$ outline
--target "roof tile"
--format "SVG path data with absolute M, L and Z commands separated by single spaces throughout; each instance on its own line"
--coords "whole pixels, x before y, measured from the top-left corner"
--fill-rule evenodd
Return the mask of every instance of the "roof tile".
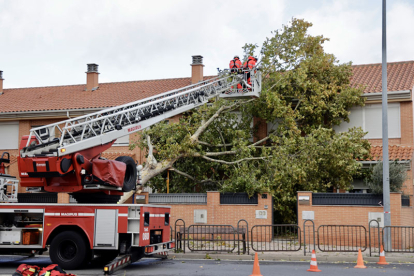
M 391 145 L 393 146 L 389 146 L 389 160 L 391 160 L 406 161 L 411 160 L 413 156 L 414 147 L 410 146 Z M 384 148 L 381 146 L 371 146 L 371 159 L 365 161 L 378 161 L 382 160 L 383 153 L 382 149 Z
M 387 91 L 395 91 L 412 90 L 414 86 L 414 61 L 406 61 L 402 62 L 398 62 L 388 63 L 387 68 Z M 377 93 L 382 92 L 382 64 L 367 64 L 363 65 L 353 65 L 353 75 L 351 79 L 351 85 L 356 86 L 362 85 L 364 88 L 364 93 Z

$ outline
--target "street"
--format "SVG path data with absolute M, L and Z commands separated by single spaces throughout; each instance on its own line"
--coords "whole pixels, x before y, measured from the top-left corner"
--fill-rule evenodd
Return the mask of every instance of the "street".
M 183 275 L 183 276 L 198 275 L 209 276 L 214 275 L 237 276 L 245 275 L 248 276 L 252 274 L 253 265 L 253 261 L 229 261 L 207 260 L 180 260 L 142 259 L 142 260 L 116 272 L 112 275 L 117 275 L 130 276 L 134 275 L 149 276 L 156 276 Z M 354 269 L 355 263 L 318 263 L 318 268 L 322 271 L 317 275 L 333 275 L 337 276 L 348 275 L 365 275 L 363 276 L 385 275 L 414 276 L 414 264 L 391 264 L 387 266 L 380 266 L 373 263 L 366 264 L 368 269 Z M 309 262 L 278 262 L 260 261 L 260 271 L 263 276 L 278 275 L 310 275 L 306 270 L 309 269 Z M 41 266 L 46 266 L 51 263 L 48 257 L 37 257 L 31 258 L 16 256 L 0 256 L 0 276 L 11 275 L 21 263 L 31 264 Z M 98 267 L 93 264 L 84 269 L 80 270 L 67 271 L 79 276 L 86 275 L 103 275 L 102 267 Z

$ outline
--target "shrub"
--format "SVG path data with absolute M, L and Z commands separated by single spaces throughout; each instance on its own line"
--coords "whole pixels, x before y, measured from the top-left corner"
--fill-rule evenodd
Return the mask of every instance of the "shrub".
M 389 172 L 390 192 L 397 192 L 401 191 L 404 183 L 408 178 L 405 166 L 394 161 L 395 162 L 390 162 L 389 168 Z M 366 177 L 364 181 L 371 190 L 372 193 L 377 194 L 383 194 L 383 162 L 381 161 L 372 168 L 372 173 L 370 176 Z

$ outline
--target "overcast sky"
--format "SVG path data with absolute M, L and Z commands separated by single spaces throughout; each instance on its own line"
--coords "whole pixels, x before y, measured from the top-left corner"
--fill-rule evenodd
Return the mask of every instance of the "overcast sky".
M 78 84 L 85 84 L 87 63 L 99 64 L 99 82 L 112 82 L 182 77 L 189 77 L 191 73 L 191 55 L 200 55 L 204 57 L 204 75 L 214 75 L 217 67 L 226 68 L 234 54 L 242 55 L 242 46 L 246 43 L 256 43 L 261 45 L 272 30 L 279 29 L 293 17 L 302 18 L 314 24 L 310 32 L 314 35 L 322 34 L 330 39 L 325 48 L 327 52 L 334 53 L 341 62 L 351 61 L 355 64 L 381 63 L 381 0 L 288 0 L 252 1 L 194 0 L 136 1 L 73 0 L 69 1 L 21 0 L 0 0 L 0 68 L 3 72 L 4 88 L 31 87 Z M 387 15 L 388 62 L 414 60 L 414 0 L 388 0 Z

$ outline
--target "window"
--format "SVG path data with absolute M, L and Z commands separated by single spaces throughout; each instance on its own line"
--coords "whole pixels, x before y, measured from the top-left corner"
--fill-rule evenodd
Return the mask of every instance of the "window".
M 0 149 L 18 149 L 19 147 L 19 122 L 17 121 L 13 121 L 11 122 L 0 122 Z
M 344 132 L 353 127 L 362 127 L 362 129 L 369 133 L 363 138 L 370 139 L 382 139 L 382 104 L 368 104 L 364 107 L 355 107 L 350 110 L 351 112 L 349 116 L 350 122 L 342 122 L 341 125 L 334 127 L 335 131 L 340 132 Z M 400 103 L 389 103 L 388 106 L 388 132 L 389 138 L 400 138 L 401 136 L 400 108 Z
M 129 144 L 129 135 L 124 136 L 122 137 L 117 139 L 113 145 L 114 146 L 128 146 Z
M 149 212 L 145 212 L 144 215 L 144 226 L 149 226 L 150 222 L 150 214 Z

